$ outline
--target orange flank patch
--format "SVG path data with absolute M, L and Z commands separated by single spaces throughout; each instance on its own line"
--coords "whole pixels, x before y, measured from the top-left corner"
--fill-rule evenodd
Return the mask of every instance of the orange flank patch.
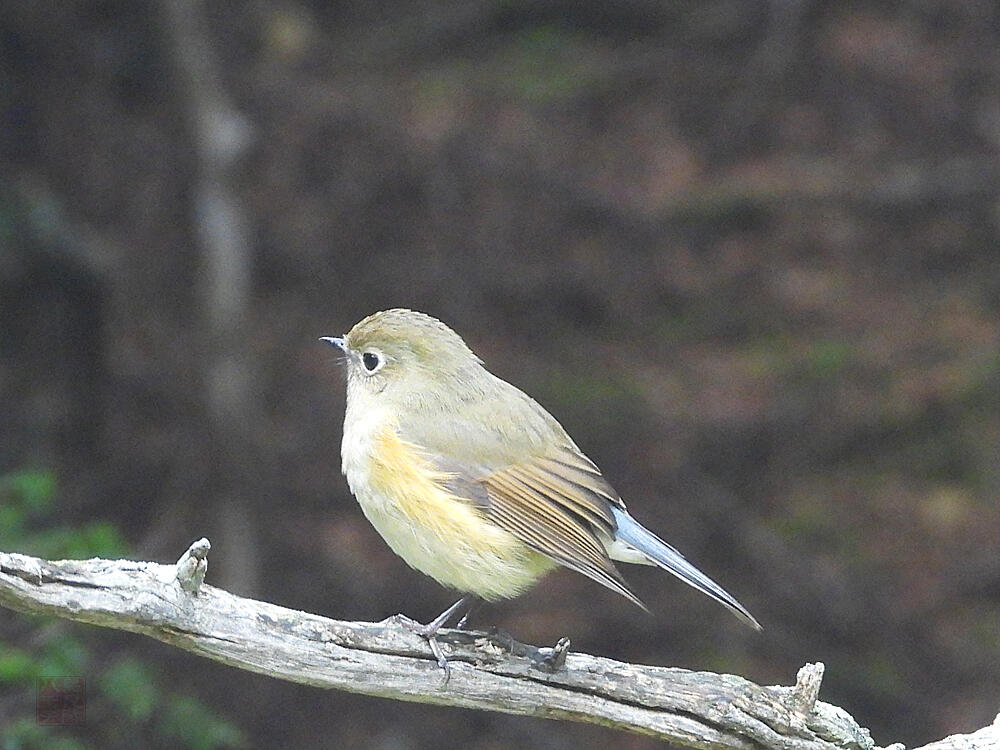
M 463 540 L 467 542 L 480 542 L 485 545 L 507 547 L 510 536 L 482 517 L 479 510 L 451 493 L 444 486 L 450 474 L 436 470 L 416 446 L 400 439 L 393 429 L 385 428 L 376 436 L 370 480 L 382 494 L 392 499 L 413 523 L 423 528 L 435 530 L 442 540 Z
M 480 509 L 450 492 L 445 486 L 450 474 L 437 470 L 419 447 L 400 439 L 393 429 L 386 427 L 373 440 L 369 478 L 371 493 L 381 499 L 376 505 L 366 509 L 366 513 L 392 548 L 411 565 L 447 585 L 491 599 L 513 596 L 527 588 L 541 573 L 552 567 L 552 563 L 533 552 L 515 536 L 490 521 Z

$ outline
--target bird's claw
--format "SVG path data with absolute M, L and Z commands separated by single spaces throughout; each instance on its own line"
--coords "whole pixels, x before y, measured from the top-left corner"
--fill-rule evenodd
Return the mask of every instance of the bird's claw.
M 436 636 L 437 631 L 441 625 L 435 623 L 423 624 L 402 614 L 397 614 L 394 619 L 401 625 L 426 641 L 438 665 L 444 671 L 444 684 L 448 683 L 451 673 L 449 661 L 444 654 L 441 645 Z

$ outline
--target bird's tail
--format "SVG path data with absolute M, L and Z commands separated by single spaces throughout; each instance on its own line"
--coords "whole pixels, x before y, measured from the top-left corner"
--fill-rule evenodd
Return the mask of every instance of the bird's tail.
M 651 562 L 672 573 L 686 583 L 724 605 L 739 617 L 757 630 L 763 629 L 756 619 L 729 593 L 690 563 L 675 549 L 638 523 L 623 509 L 612 507 L 617 524 L 617 539 L 638 551 Z

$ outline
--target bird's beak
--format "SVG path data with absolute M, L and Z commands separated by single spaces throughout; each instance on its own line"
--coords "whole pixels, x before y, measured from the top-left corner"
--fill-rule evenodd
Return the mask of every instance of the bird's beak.
M 319 340 L 323 341 L 329 344 L 338 348 L 343 351 L 345 351 L 345 340 L 341 337 L 321 337 Z

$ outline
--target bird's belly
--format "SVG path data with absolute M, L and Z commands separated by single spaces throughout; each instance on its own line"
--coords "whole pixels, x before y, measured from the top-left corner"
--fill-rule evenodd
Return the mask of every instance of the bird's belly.
M 545 572 L 553 566 L 548 560 L 533 552 L 515 538 L 486 521 L 478 528 L 469 525 L 463 534 L 452 524 L 428 524 L 416 521 L 404 512 L 394 500 L 369 492 L 362 491 L 355 493 L 365 515 L 392 550 L 411 566 L 446 586 L 490 600 L 514 597 L 525 591 Z
M 443 478 L 414 447 L 400 440 L 390 428 L 373 433 L 370 440 L 353 440 L 350 446 L 345 434 L 343 469 L 349 484 L 365 515 L 394 552 L 411 566 L 447 586 L 488 599 L 510 598 L 524 592 L 545 572 L 554 567 L 554 563 L 530 549 L 513 535 L 494 524 L 474 505 L 450 493 L 443 485 Z

